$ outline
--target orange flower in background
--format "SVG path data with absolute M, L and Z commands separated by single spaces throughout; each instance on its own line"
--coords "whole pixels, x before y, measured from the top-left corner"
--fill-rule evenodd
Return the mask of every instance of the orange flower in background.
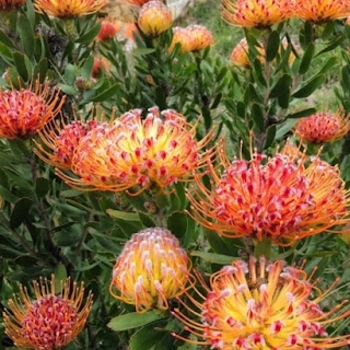
M 340 139 L 348 133 L 350 129 L 350 115 L 343 112 L 338 111 L 337 113 L 323 112 L 317 113 L 308 117 L 302 118 L 298 121 L 294 128 L 294 134 L 304 141 L 315 143 L 332 142 Z
M 151 187 L 155 187 L 163 191 L 168 187 L 179 181 L 189 181 L 193 179 L 193 171 L 205 164 L 205 156 L 201 159 L 199 151 L 210 141 L 211 133 L 198 143 L 195 138 L 196 126 L 188 124 L 183 116 L 173 110 L 165 110 L 160 113 L 157 107 L 149 109 L 147 117 L 142 119 L 140 110 L 131 110 L 114 121 L 113 125 L 102 132 L 94 129 L 81 139 L 74 153 L 72 161 L 72 171 L 80 178 L 75 178 L 60 172 L 57 173 L 72 187 L 89 190 L 94 189 L 113 191 L 122 191 L 134 188 L 138 194 Z
M 54 93 L 47 80 L 43 85 L 37 80 L 32 86 L 26 89 L 22 88 L 18 91 L 13 89 L 8 91 L 0 90 L 0 138 L 14 139 L 19 138 L 26 138 L 35 134 L 39 131 L 53 118 L 59 113 L 64 102 L 64 98 L 60 97 L 58 89 Z
M 339 169 L 328 164 L 315 157 L 310 160 L 305 156 L 301 156 L 297 153 L 293 154 L 278 153 L 269 158 L 261 154 L 253 153 L 250 161 L 236 159 L 230 162 L 225 154 L 223 142 L 218 149 L 219 157 L 223 167 L 223 173 L 218 175 L 212 164 L 208 162 L 208 174 L 211 178 L 213 190 L 209 190 L 197 177 L 197 187 L 193 187 L 188 193 L 188 197 L 191 203 L 192 215 L 197 222 L 207 228 L 229 238 L 252 237 L 260 240 L 268 238 L 278 245 L 287 246 L 302 238 L 317 234 L 324 231 L 331 231 L 335 226 L 345 224 L 350 221 L 348 208 L 350 194 L 340 176 Z
M 231 53 L 230 58 L 230 62 L 240 67 L 246 68 L 250 68 L 250 63 L 249 59 L 248 54 L 249 47 L 246 38 L 244 38 L 240 40 L 240 41 L 235 47 Z M 262 62 L 264 61 L 264 49 L 261 47 L 256 46 L 257 54 L 258 59 Z
M 35 0 L 34 3 L 35 8 L 38 13 L 45 13 L 50 16 L 58 18 L 72 18 L 85 15 L 92 14 L 97 12 L 106 4 L 108 0 L 63 0 L 59 1 L 53 0 Z
M 178 26 L 173 28 L 173 36 L 172 41 L 169 47 L 169 52 L 172 52 L 177 44 L 180 44 L 180 52 L 184 53 L 189 52 L 192 50 L 192 39 L 190 35 L 186 29 Z
M 290 18 L 294 15 L 294 2 L 289 0 L 223 0 L 222 3 L 223 7 L 222 14 L 223 19 L 229 24 L 248 28 L 252 27 L 259 28 L 269 27 L 273 25 L 284 21 Z
M 295 12 L 294 16 L 306 21 L 319 22 L 333 21 L 334 20 L 348 17 L 350 14 L 350 1 L 320 0 L 313 0 L 307 1 L 299 0 L 295 0 Z
M 189 332 L 199 340 L 189 339 L 177 334 L 172 335 L 190 343 L 209 346 L 213 349 L 232 350 L 263 349 L 267 350 L 284 349 L 303 350 L 337 348 L 348 345 L 350 338 L 350 334 L 332 337 L 327 334 L 326 327 L 337 321 L 349 317 L 350 311 L 342 311 L 342 306 L 349 301 L 344 301 L 328 311 L 322 311 L 320 304 L 330 294 L 338 281 L 337 279 L 329 288 L 323 291 L 316 287 L 316 282 L 311 282 L 312 274 L 308 276 L 303 267 L 299 268 L 287 266 L 285 262 L 280 260 L 268 263 L 261 257 L 258 262 L 255 258 L 250 258 L 249 263 L 239 260 L 234 261 L 231 266 L 226 266 L 211 276 L 209 286 L 199 277 L 207 293 L 197 292 L 200 299 L 196 299 L 191 295 L 186 293 L 193 306 L 179 299 L 186 312 L 176 309 L 171 313 L 185 325 L 185 331 Z
M 95 56 L 94 59 L 92 71 L 92 78 L 97 78 L 103 73 L 107 73 L 110 68 L 111 64 L 111 63 L 107 58 L 103 57 L 99 57 Z
M 101 20 L 101 27 L 99 32 L 96 38 L 102 41 L 106 41 L 113 38 L 117 35 L 120 30 L 122 26 L 122 22 L 119 21 L 112 18 L 106 17 Z
M 142 6 L 138 19 L 138 25 L 142 32 L 147 35 L 152 37 L 156 37 L 171 27 L 173 23 L 172 15 L 170 11 L 167 6 L 160 1 L 156 0 L 151 0 Z
M 66 125 L 62 119 L 59 124 L 58 122 L 49 123 L 39 134 L 42 144 L 35 140 L 34 141 L 36 148 L 33 152 L 45 162 L 61 169 L 71 169 L 73 154 L 80 141 L 89 131 L 98 126 L 101 122 L 94 120 L 86 122 L 76 120 Z
M 124 29 L 124 34 L 126 38 L 127 39 L 131 41 L 135 41 L 135 34 L 139 34 L 139 31 L 135 23 L 126 23 Z
M 27 0 L 0 0 L 0 12 L 4 11 L 5 12 L 13 10 L 18 8 L 22 6 L 26 3 Z
M 146 229 L 134 234 L 124 247 L 122 252 L 117 259 L 113 271 L 113 275 L 110 287 L 110 292 L 112 296 L 126 303 L 134 305 L 137 312 L 142 313 L 152 309 L 166 310 L 168 307 L 168 300 L 175 298 L 183 293 L 189 280 L 190 276 L 189 271 L 191 267 L 191 262 L 185 250 L 181 247 L 177 238 L 168 230 L 161 228 L 156 227 Z M 117 294 L 113 291 L 117 289 Z
M 35 294 L 35 301 L 30 297 L 26 288 L 21 285 L 19 295 L 15 295 L 8 301 L 9 310 L 5 309 L 3 313 L 5 332 L 14 342 L 15 346 L 21 348 L 29 348 L 39 350 L 55 350 L 63 347 L 73 341 L 83 329 L 90 312 L 92 305 L 92 294 L 90 292 L 84 304 L 84 288 L 83 284 L 79 287 L 68 278 L 65 282 L 61 281 L 59 291 L 55 285 L 55 278 L 53 275 L 50 282 L 45 279 L 41 279 L 40 282 L 33 281 L 33 285 Z

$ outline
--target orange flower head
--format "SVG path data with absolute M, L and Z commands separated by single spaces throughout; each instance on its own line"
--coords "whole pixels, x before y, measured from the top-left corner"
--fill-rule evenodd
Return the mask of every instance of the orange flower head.
M 194 306 L 179 300 L 187 311 L 186 315 L 177 308 L 171 313 L 185 325 L 185 330 L 196 336 L 199 340 L 187 339 L 175 333 L 176 337 L 192 343 L 211 346 L 211 349 L 236 350 L 260 349 L 269 350 L 281 349 L 310 350 L 345 347 L 349 342 L 350 334 L 333 337 L 328 336 L 326 329 L 328 325 L 349 316 L 350 311 L 342 311 L 345 301 L 326 312 L 321 309 L 320 304 L 331 292 L 338 280 L 323 292 L 316 286 L 317 281 L 311 282 L 312 274 L 308 276 L 302 268 L 287 266 L 285 262 L 280 260 L 268 264 L 263 256 L 258 262 L 255 258 L 250 258 L 249 263 L 239 260 L 234 261 L 231 266 L 225 266 L 210 277 L 210 286 L 206 285 L 203 279 L 199 277 L 206 291 L 206 296 L 197 291 L 200 299 L 196 300 L 193 296 L 188 295 Z M 189 318 L 188 313 L 200 317 L 200 321 Z
M 95 55 L 94 59 L 92 71 L 92 78 L 98 78 L 102 73 L 103 72 L 108 72 L 108 71 L 110 68 L 111 64 L 109 60 L 104 57 L 96 57 Z
M 50 16 L 58 18 L 73 18 L 90 14 L 96 13 L 106 4 L 108 0 L 63 0 L 59 1 L 53 0 L 35 0 L 34 2 L 35 8 L 38 13 L 45 13 Z
M 97 39 L 101 41 L 107 41 L 110 39 L 114 38 L 119 32 L 122 26 L 122 22 L 119 21 L 109 17 L 108 17 L 101 19 L 101 27 L 99 32 L 97 36 Z
M 294 6 L 293 1 L 287 0 L 223 0 L 222 4 L 223 6 L 222 17 L 227 23 L 235 26 L 239 26 L 247 28 L 260 28 L 269 27 L 273 25 L 284 21 L 290 18 L 294 15 Z
M 173 37 L 171 43 L 169 47 L 169 52 L 172 52 L 177 44 L 180 44 L 180 51 L 183 53 L 190 52 L 191 50 L 192 41 L 190 36 L 188 32 L 184 28 L 177 26 L 173 28 Z
M 317 22 L 325 22 L 348 17 L 350 14 L 350 5 L 349 1 L 335 0 L 311 0 L 309 1 L 295 0 L 295 12 L 294 16 L 303 20 L 308 21 Z
M 328 230 L 338 225 L 344 225 L 350 221 L 348 208 L 350 194 L 340 176 L 338 168 L 320 160 L 318 156 L 309 159 L 305 156 L 278 153 L 269 158 L 261 154 L 253 153 L 250 161 L 236 158 L 231 164 L 225 153 L 222 142 L 218 151 L 224 170 L 222 174 L 218 174 L 213 165 L 208 162 L 208 174 L 212 180 L 212 190 L 208 189 L 197 176 L 197 186 L 187 193 L 192 206 L 192 216 L 202 225 L 222 235 L 230 238 L 245 237 L 252 237 L 258 240 L 268 238 L 278 245 L 287 246 L 300 239 Z
M 7 12 L 18 8 L 23 6 L 26 2 L 28 0 L 0 0 L 0 12 Z
M 65 282 L 61 281 L 60 290 L 56 293 L 55 278 L 53 275 L 50 283 L 45 279 L 41 279 L 40 282 L 33 281 L 33 285 L 36 299 L 34 301 L 29 297 L 27 289 L 21 285 L 19 295 L 15 295 L 8 301 L 9 310 L 5 309 L 3 313 L 5 332 L 14 342 L 15 346 L 21 348 L 30 348 L 44 350 L 54 350 L 63 347 L 75 339 L 82 330 L 89 315 L 92 305 L 92 296 L 90 292 L 84 305 L 84 288 L 83 284 L 79 287 L 68 278 Z
M 33 152 L 45 162 L 61 169 L 71 169 L 73 154 L 81 139 L 91 130 L 101 123 L 93 119 L 85 123 L 79 120 L 75 120 L 69 124 L 65 124 L 63 119 L 59 125 L 57 122 L 49 123 L 39 134 L 42 144 L 35 140 L 34 141 L 36 148 Z M 44 148 L 43 144 L 47 146 L 48 150 Z
M 151 0 L 142 6 L 138 19 L 138 25 L 142 32 L 147 35 L 152 37 L 156 37 L 167 30 L 172 26 L 173 22 L 172 14 L 168 7 L 162 2 L 157 0 Z
M 250 68 L 250 63 L 248 55 L 249 47 L 246 38 L 244 38 L 240 40 L 240 41 L 235 47 L 231 53 L 230 58 L 230 62 L 240 67 L 245 68 Z M 258 58 L 262 63 L 264 60 L 264 54 L 265 56 L 264 50 L 262 47 L 256 46 Z
M 202 50 L 212 45 L 213 43 L 213 37 L 210 31 L 205 27 L 201 25 L 190 25 L 185 28 L 191 39 L 192 44 L 191 45 L 191 50 L 189 51 L 197 51 Z
M 39 131 L 53 118 L 59 113 L 64 102 L 64 98 L 59 97 L 59 90 L 55 93 L 51 90 L 48 81 L 41 85 L 38 79 L 31 90 L 31 88 L 26 89 L 22 88 L 18 91 L 13 89 L 8 91 L 4 91 L 0 90 L 0 137 L 9 139 L 24 138 L 30 137 Z
M 168 300 L 172 299 L 182 294 L 185 289 L 190 277 L 189 273 L 191 266 L 190 260 L 186 252 L 180 245 L 178 240 L 169 230 L 161 228 L 155 227 L 146 229 L 134 234 L 124 247 L 117 259 L 113 271 L 113 275 L 110 287 L 110 292 L 112 296 L 126 303 L 134 305 L 137 312 L 142 313 L 154 308 L 164 310 L 168 309 Z M 117 289 L 117 295 L 113 290 Z
M 350 128 L 350 114 L 340 113 L 321 112 L 315 114 L 308 117 L 302 118 L 296 123 L 294 130 L 294 134 L 304 141 L 312 143 L 317 143 L 330 142 L 338 140 L 344 136 L 349 132 Z
M 102 133 L 96 128 L 80 141 L 74 153 L 72 161 L 72 171 L 81 178 L 75 179 L 68 176 L 63 176 L 64 180 L 71 186 L 83 189 L 87 186 L 91 186 L 96 189 L 114 191 L 124 191 L 132 188 L 137 189 L 136 195 L 151 187 L 164 190 L 178 181 L 189 181 L 193 179 L 193 171 L 202 166 L 205 161 L 205 157 L 201 158 L 199 151 L 210 141 L 211 133 L 198 143 L 195 139 L 196 125 L 192 126 L 186 122 L 185 118 L 174 110 L 165 110 L 160 113 L 157 107 L 152 107 L 145 119 L 141 119 L 141 110 L 131 110 L 115 120 L 113 125 Z

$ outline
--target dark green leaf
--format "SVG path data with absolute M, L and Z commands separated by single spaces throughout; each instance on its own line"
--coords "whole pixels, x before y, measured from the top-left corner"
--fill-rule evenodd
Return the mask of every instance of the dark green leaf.
M 151 324 L 147 325 L 133 334 L 130 340 L 130 350 L 148 350 L 154 347 L 158 343 L 159 343 L 164 336 L 164 332 L 162 332 L 158 329 L 154 328 L 161 326 L 164 322 L 152 322 Z
M 116 83 L 99 94 L 91 99 L 92 102 L 101 102 L 106 100 L 112 97 L 118 93 L 121 89 L 121 87 L 120 83 Z
M 108 327 L 117 332 L 131 329 L 140 327 L 148 324 L 155 321 L 160 320 L 160 318 L 157 314 L 152 311 L 141 314 L 135 312 L 122 315 L 116 317 L 111 320 L 107 325 Z
M 345 36 L 340 36 L 334 40 L 325 48 L 319 52 L 317 53 L 316 57 L 317 57 L 322 54 L 330 51 L 335 49 L 336 47 L 340 46 L 345 39 Z
M 42 177 L 40 177 L 36 179 L 35 184 L 35 189 L 37 197 L 40 198 L 44 197 L 48 192 L 50 188 L 50 182 L 49 180 Z
M 47 75 L 48 65 L 48 63 L 47 58 L 42 58 L 36 65 L 34 68 L 33 72 L 33 76 L 35 77 L 39 77 L 41 83 L 43 83 L 43 82 Z
M 6 46 L 10 49 L 15 49 L 15 45 L 11 39 L 2 31 L 0 31 L 0 40 L 1 44 L 5 45 Z
M 319 87 L 323 84 L 326 78 L 325 75 L 321 74 L 323 75 L 318 75 L 315 77 L 305 85 L 293 94 L 292 96 L 296 98 L 304 98 L 309 96 Z
M 82 232 L 63 230 L 65 231 L 60 231 L 56 233 L 55 233 L 53 241 L 58 245 L 56 246 L 65 247 L 70 247 L 75 245 L 78 243 L 81 236 Z
M 84 44 L 90 44 L 94 39 L 99 32 L 101 27 L 100 23 L 98 23 L 92 27 L 89 31 L 75 40 L 77 43 Z
M 16 202 L 11 214 L 10 221 L 10 227 L 12 228 L 16 228 L 21 225 L 26 218 L 33 203 L 33 202 L 30 198 L 24 197 L 23 197 Z
M 313 42 L 310 42 L 307 47 L 302 58 L 299 69 L 299 74 L 305 74 L 308 70 L 312 61 L 312 59 L 314 55 L 315 50 L 315 46 Z
M 17 29 L 19 33 L 21 40 L 22 46 L 25 54 L 29 57 L 33 56 L 34 50 L 34 33 L 33 28 L 28 18 L 24 17 L 25 16 L 20 16 Z
M 252 117 L 255 123 L 259 130 L 260 131 L 264 131 L 265 126 L 265 122 L 262 107 L 256 103 L 255 102 L 252 106 Z
M 316 108 L 309 108 L 292 114 L 287 115 L 284 119 L 299 118 L 306 117 L 315 113 L 316 113 Z
M 188 220 L 188 215 L 183 212 L 173 212 L 168 218 L 167 223 L 167 227 L 177 238 L 182 239 L 186 233 L 187 232 Z
M 266 138 L 264 146 L 264 149 L 266 149 L 272 145 L 275 139 L 276 133 L 276 125 L 272 125 L 268 128 Z
M 275 98 L 280 96 L 281 95 L 289 94 L 290 88 L 292 84 L 292 78 L 290 74 L 284 74 L 277 82 L 270 92 L 269 98 Z
M 276 31 L 272 31 L 268 38 L 268 40 L 266 50 L 266 61 L 269 62 L 275 59 L 276 56 L 278 52 L 280 44 L 280 40 L 279 33 Z

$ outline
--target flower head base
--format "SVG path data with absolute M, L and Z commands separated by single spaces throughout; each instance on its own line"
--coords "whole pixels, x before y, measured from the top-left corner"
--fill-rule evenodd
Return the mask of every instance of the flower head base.
M 136 311 L 142 313 L 154 308 L 164 310 L 168 308 L 168 300 L 169 300 L 183 293 L 189 280 L 189 272 L 191 265 L 190 260 L 185 250 L 181 248 L 178 239 L 169 231 L 162 228 L 150 228 L 134 234 L 124 247 L 123 251 L 118 257 L 113 270 L 113 277 L 110 286 L 110 292 L 114 297 L 127 303 L 135 305 Z M 115 294 L 114 289 L 119 291 Z
M 264 155 L 254 153 L 250 161 L 237 159 L 230 163 L 224 152 L 224 147 L 221 143 L 218 151 L 225 172 L 219 176 L 213 166 L 208 162 L 209 174 L 212 179 L 212 191 L 208 190 L 198 178 L 197 187 L 188 192 L 188 197 L 192 205 L 192 216 L 202 225 L 228 238 L 251 237 L 261 240 L 267 237 L 279 245 L 291 245 L 297 240 L 326 231 L 331 231 L 334 226 L 346 224 L 350 221 L 348 209 L 350 195 L 340 177 L 338 168 L 332 166 L 316 157 L 309 161 L 306 156 L 278 153 L 268 160 Z
M 227 23 L 235 26 L 239 26 L 247 28 L 253 27 L 256 28 L 260 28 L 269 27 L 289 19 L 294 13 L 294 8 L 293 1 L 287 0 L 223 0 L 223 6 L 222 17 Z
M 184 307 L 195 315 L 201 315 L 200 323 L 185 316 L 178 308 L 173 311 L 174 316 L 186 325 L 185 329 L 202 340 L 197 341 L 186 339 L 179 335 L 175 336 L 189 342 L 210 346 L 214 349 L 235 350 L 261 349 L 270 350 L 280 349 L 311 350 L 333 348 L 339 348 L 348 344 L 350 338 L 350 334 L 332 338 L 327 335 L 326 326 L 350 315 L 350 311 L 344 312 L 340 311 L 346 301 L 327 312 L 323 312 L 319 304 L 331 291 L 337 281 L 323 293 L 316 286 L 316 282 L 311 282 L 312 274 L 308 277 L 302 269 L 288 266 L 281 259 L 271 263 L 266 263 L 265 259 L 261 257 L 258 264 L 255 258 L 251 258 L 249 264 L 239 260 L 233 262 L 231 266 L 226 266 L 210 277 L 210 288 L 201 280 L 207 292 L 206 296 L 199 294 L 204 300 L 199 302 L 189 295 L 195 307 L 198 311 L 192 310 L 190 306 L 180 300 Z
M 321 112 L 308 117 L 302 118 L 298 121 L 294 129 L 294 134 L 304 141 L 312 143 L 317 143 L 332 142 L 340 139 L 347 134 L 350 130 L 350 114 L 340 113 L 342 112 L 335 113 L 325 112 Z
M 193 179 L 193 171 L 199 168 L 206 161 L 204 156 L 201 160 L 199 151 L 210 140 L 211 134 L 198 143 L 195 139 L 195 133 L 196 125 L 192 126 L 187 123 L 184 117 L 173 110 L 162 111 L 161 116 L 157 107 L 153 107 L 149 112 L 145 119 L 141 119 L 141 110 L 132 110 L 124 114 L 120 118 L 116 119 L 112 125 L 103 129 L 94 129 L 81 139 L 78 146 L 75 150 L 72 160 L 72 170 L 80 179 L 73 178 L 61 173 L 57 173 L 72 187 L 83 189 L 94 189 L 114 191 L 122 191 L 134 188 L 137 194 L 151 187 L 156 187 L 163 191 L 178 181 L 189 181 Z
M 56 296 L 55 279 L 53 275 L 50 283 L 45 279 L 41 279 L 39 283 L 33 280 L 33 284 L 36 300 L 32 301 L 25 287 L 20 286 L 20 295 L 15 295 L 9 301 L 9 310 L 5 310 L 3 315 L 4 319 L 5 332 L 14 342 L 17 347 L 22 348 L 30 348 L 44 350 L 54 350 L 62 347 L 66 345 L 76 338 L 83 328 L 91 310 L 92 302 L 91 292 L 83 306 L 84 290 L 83 284 L 79 288 L 76 282 L 71 283 L 69 277 L 65 282 L 61 281 L 61 287 Z
M 34 4 L 35 8 L 38 13 L 45 13 L 50 16 L 58 18 L 73 18 L 90 14 L 96 13 L 106 4 L 108 0 L 63 0 L 59 1 L 53 0 L 35 0 Z
M 9 139 L 24 138 L 30 137 L 39 131 L 53 118 L 59 113 L 64 102 L 62 97 L 60 101 L 59 91 L 53 94 L 48 81 L 41 85 L 38 79 L 34 84 L 33 88 L 26 89 L 22 88 L 18 91 L 17 90 L 5 91 L 0 90 L 0 137 Z
M 173 23 L 173 20 L 171 12 L 168 8 L 163 2 L 156 0 L 151 0 L 142 6 L 139 16 L 138 21 L 138 25 L 142 32 L 147 35 L 152 37 L 156 37 L 171 27 Z
M 294 16 L 306 21 L 311 21 L 316 23 L 321 22 L 333 21 L 338 19 L 345 18 L 350 15 L 350 5 L 349 1 L 320 0 L 313 0 L 307 1 L 299 0 L 295 0 L 295 12 Z
M 5 12 L 13 10 L 18 8 L 22 6 L 26 3 L 27 0 L 0 0 L 0 12 Z

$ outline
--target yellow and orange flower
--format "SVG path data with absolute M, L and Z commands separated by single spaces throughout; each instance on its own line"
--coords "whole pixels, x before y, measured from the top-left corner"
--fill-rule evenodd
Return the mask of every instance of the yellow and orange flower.
M 269 27 L 273 25 L 284 21 L 290 18 L 294 15 L 294 5 L 293 1 L 287 0 L 223 0 L 223 6 L 222 17 L 227 23 L 235 26 L 239 26 L 247 28 L 253 27 L 256 28 L 260 28 Z
M 110 287 L 110 292 L 112 296 L 124 302 L 135 306 L 137 312 L 142 313 L 152 309 L 164 310 L 168 308 L 168 301 L 184 293 L 190 278 L 190 274 L 191 262 L 186 252 L 180 245 L 178 240 L 169 230 L 161 228 L 155 227 L 146 229 L 134 234 L 124 247 L 122 252 L 117 259 L 113 271 L 113 275 Z M 113 291 L 117 289 L 117 294 Z
M 248 68 L 251 66 L 250 63 L 249 59 L 248 54 L 249 47 L 246 38 L 242 38 L 239 42 L 234 48 L 230 56 L 230 62 L 240 67 L 244 68 Z M 265 53 L 263 48 L 259 46 L 256 46 L 258 58 L 262 63 L 264 60 Z
M 194 187 L 188 193 L 188 197 L 191 203 L 192 215 L 197 222 L 207 228 L 229 238 L 250 237 L 260 240 L 267 238 L 279 245 L 288 246 L 301 239 L 324 231 L 341 232 L 334 227 L 350 222 L 350 217 L 347 208 L 350 202 L 350 194 L 340 176 L 338 168 L 320 160 L 318 156 L 310 159 L 297 153 L 293 154 L 278 153 L 269 158 L 261 154 L 253 153 L 250 161 L 236 159 L 230 162 L 225 152 L 223 142 L 218 149 L 219 156 L 223 170 L 223 174 L 217 174 L 217 170 L 208 162 L 208 174 L 211 178 L 212 186 L 211 191 L 197 178 L 198 187 Z
M 73 154 L 81 139 L 90 131 L 94 128 L 102 124 L 101 122 L 94 120 L 89 121 L 85 123 L 85 122 L 79 120 L 75 120 L 69 124 L 65 124 L 63 117 L 59 124 L 58 122 L 49 123 L 39 134 L 42 144 L 38 141 L 34 140 L 36 147 L 33 152 L 45 162 L 60 169 L 71 169 Z
M 21 348 L 29 348 L 39 350 L 53 350 L 61 348 L 73 341 L 82 330 L 89 315 L 92 305 L 92 296 L 91 291 L 84 303 L 84 287 L 82 283 L 79 288 L 76 282 L 71 282 L 69 277 L 65 282 L 61 281 L 59 291 L 55 285 L 55 278 L 53 275 L 50 283 L 46 278 L 39 281 L 41 282 L 33 281 L 35 300 L 30 297 L 26 288 L 21 285 L 19 295 L 15 295 L 8 301 L 9 310 L 5 309 L 3 313 L 5 332 L 14 342 L 15 346 Z
M 63 0 L 59 1 L 53 0 L 35 0 L 34 3 L 35 8 L 38 13 L 45 13 L 50 16 L 58 18 L 72 18 L 85 15 L 92 14 L 97 12 L 106 4 L 108 0 Z
M 266 350 L 285 349 L 323 349 L 340 348 L 348 345 L 350 338 L 350 334 L 332 337 L 327 334 L 326 328 L 333 323 L 349 316 L 350 311 L 341 311 L 347 300 L 326 311 L 322 310 L 320 304 L 332 291 L 338 280 L 333 283 L 327 290 L 323 291 L 316 287 L 316 282 L 311 282 L 313 273 L 309 277 L 302 267 L 298 268 L 286 265 L 284 261 L 278 260 L 268 264 L 263 257 L 258 260 L 251 258 L 248 263 L 240 260 L 234 261 L 231 266 L 226 266 L 211 276 L 210 281 L 210 286 L 206 285 L 202 278 L 198 275 L 206 291 L 205 295 L 197 290 L 199 300 L 188 293 L 188 297 L 192 302 L 192 306 L 178 298 L 186 312 L 176 309 L 171 313 L 185 325 L 185 331 L 190 332 L 197 340 L 186 338 L 178 334 L 173 335 L 187 342 L 205 346 L 209 346 L 213 349 L 232 350 L 262 349 Z M 191 315 L 195 318 L 200 317 L 200 320 L 192 319 Z
M 26 3 L 27 0 L 0 0 L 0 12 L 5 12 L 13 10 L 18 8 L 22 6 Z
M 92 78 L 97 78 L 103 73 L 107 74 L 111 66 L 111 62 L 106 58 L 102 56 L 102 57 L 95 56 L 94 59 L 92 71 L 92 75 L 91 73 Z
M 72 160 L 72 170 L 79 178 L 73 177 L 58 171 L 58 175 L 63 178 L 66 183 L 75 188 L 89 190 L 95 189 L 113 191 L 135 190 L 134 194 L 138 194 L 151 187 L 164 191 L 178 181 L 189 181 L 193 179 L 193 172 L 205 163 L 205 156 L 201 158 L 199 151 L 207 144 L 211 137 L 211 132 L 201 141 L 197 142 L 195 138 L 196 126 L 188 124 L 183 116 L 173 110 L 163 110 L 160 115 L 158 107 L 150 108 L 145 120 L 141 118 L 141 110 L 131 110 L 114 121 L 113 125 L 106 129 L 103 133 L 95 128 L 82 138 L 74 152 Z
M 113 39 L 119 32 L 122 27 L 122 22 L 121 22 L 110 17 L 105 17 L 100 21 L 101 23 L 101 27 L 99 32 L 96 38 L 101 41 L 106 41 L 110 39 Z
M 39 131 L 53 118 L 59 113 L 64 102 L 64 98 L 60 96 L 59 91 L 53 92 L 47 80 L 43 85 L 37 80 L 33 85 L 28 88 L 21 88 L 19 91 L 14 89 L 5 91 L 0 90 L 0 138 L 14 139 L 19 138 L 26 138 L 35 134 Z
M 156 37 L 167 30 L 172 26 L 173 22 L 172 14 L 168 7 L 162 2 L 157 0 L 151 0 L 142 6 L 138 19 L 138 25 L 142 32 L 147 35 L 152 37 Z
M 340 111 L 336 112 L 338 113 L 324 112 L 317 113 L 308 117 L 302 118 L 298 121 L 294 128 L 294 134 L 304 141 L 312 143 L 317 143 L 332 142 L 340 139 L 347 134 L 350 130 L 350 115 Z
M 313 0 L 307 1 L 299 0 L 295 0 L 295 12 L 294 16 L 303 20 L 315 22 L 325 22 L 348 17 L 350 14 L 350 1 L 319 0 Z
M 192 40 L 188 32 L 185 28 L 177 26 L 173 28 L 173 36 L 172 41 L 169 47 L 169 52 L 172 52 L 175 48 L 176 44 L 180 44 L 180 52 L 184 53 L 189 52 L 191 51 L 192 47 Z

